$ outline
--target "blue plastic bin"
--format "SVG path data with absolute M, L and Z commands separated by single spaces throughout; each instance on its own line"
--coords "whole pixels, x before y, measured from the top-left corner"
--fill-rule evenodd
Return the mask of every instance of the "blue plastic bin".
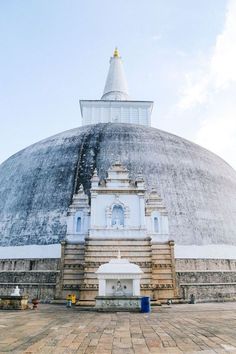
M 142 297 L 141 302 L 141 312 L 145 313 L 149 313 L 151 310 L 150 301 L 150 297 Z

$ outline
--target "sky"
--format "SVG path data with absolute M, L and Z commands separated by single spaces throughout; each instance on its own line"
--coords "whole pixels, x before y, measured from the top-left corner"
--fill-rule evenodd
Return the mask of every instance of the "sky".
M 203 146 L 219 155 L 236 169 L 236 0 L 122 0 L 116 1 L 101 0 L 0 0 L 0 162 L 29 145 L 54 134 L 80 126 L 81 122 L 79 99 L 101 99 L 109 64 L 109 59 L 117 45 L 123 60 L 131 98 L 138 100 L 151 100 L 155 102 L 152 117 L 152 126 L 180 136 Z

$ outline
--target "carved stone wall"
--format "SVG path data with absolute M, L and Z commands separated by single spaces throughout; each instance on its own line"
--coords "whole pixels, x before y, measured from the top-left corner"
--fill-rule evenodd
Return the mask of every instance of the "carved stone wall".
M 197 302 L 217 301 L 236 300 L 236 260 L 214 259 L 176 259 L 177 277 L 180 289 L 180 294 L 183 300 L 189 300 L 191 294 L 194 294 Z
M 55 298 L 56 289 L 59 283 L 60 265 L 60 259 L 7 259 L 3 260 L 0 260 L 0 295 L 10 295 L 17 284 L 21 291 L 21 295 L 28 295 L 30 299 L 37 297 L 44 301 L 49 301 Z
M 78 253 L 74 245 L 66 252 L 64 261 L 59 259 L 22 259 L 0 260 L 0 295 L 9 295 L 18 284 L 23 294 L 27 294 L 31 298 L 38 296 L 43 300 L 50 300 L 56 298 L 65 298 L 67 293 L 75 292 L 79 296 L 93 298 L 97 291 L 98 287 L 94 273 L 97 268 L 103 263 L 110 258 L 103 252 L 103 258 L 98 256 L 93 260 L 91 260 L 91 252 L 96 249 L 96 243 L 92 243 L 87 257 L 86 268 L 84 263 L 83 248 L 80 244 Z M 187 301 L 192 293 L 195 295 L 198 302 L 236 300 L 236 260 L 212 259 L 176 259 L 175 261 L 177 280 L 176 290 L 181 289 L 179 294 L 182 299 Z M 155 294 L 156 299 L 160 299 L 164 302 L 166 296 L 173 298 L 173 287 L 169 280 L 172 269 L 169 256 L 163 245 L 162 252 L 157 252 L 152 258 L 144 256 L 145 251 L 143 245 L 139 244 L 137 248 L 140 251 L 132 259 L 135 263 L 139 265 L 145 273 L 145 277 L 141 285 L 141 290 L 142 294 Z M 123 240 L 119 242 L 124 245 L 122 254 L 122 245 L 119 245 L 122 255 L 128 255 L 128 245 L 126 253 L 124 251 L 125 245 Z M 85 283 L 82 277 L 85 271 L 89 274 L 89 281 Z M 117 251 L 113 244 L 111 256 L 116 256 Z M 60 263 L 64 268 L 63 272 L 60 272 Z M 154 291 L 152 290 L 154 281 L 156 282 Z M 62 274 L 66 275 L 62 283 Z M 101 248 L 105 251 L 103 243 Z M 158 249 L 156 245 L 152 249 Z M 158 253 L 160 258 L 157 257 Z M 153 281 L 151 278 L 152 273 Z

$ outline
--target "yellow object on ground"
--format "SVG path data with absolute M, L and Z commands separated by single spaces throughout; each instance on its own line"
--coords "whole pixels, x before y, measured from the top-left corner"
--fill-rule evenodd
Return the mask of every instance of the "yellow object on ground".
M 68 294 L 66 298 L 67 301 L 71 301 L 73 305 L 74 304 L 76 303 L 76 295 L 74 294 Z

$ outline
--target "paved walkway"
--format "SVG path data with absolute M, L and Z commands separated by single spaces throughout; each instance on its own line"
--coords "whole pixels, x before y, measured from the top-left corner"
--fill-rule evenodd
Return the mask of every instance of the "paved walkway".
M 165 306 L 155 308 L 151 314 L 119 313 L 108 314 L 91 312 L 80 312 L 76 309 L 68 309 L 58 305 L 41 305 L 38 311 L 29 310 L 16 312 L 0 311 L 0 353 L 48 353 L 109 354 L 136 354 L 157 353 L 163 354 L 198 353 L 202 354 L 219 353 L 236 353 L 236 303 L 219 304 L 173 305 L 169 307 Z

